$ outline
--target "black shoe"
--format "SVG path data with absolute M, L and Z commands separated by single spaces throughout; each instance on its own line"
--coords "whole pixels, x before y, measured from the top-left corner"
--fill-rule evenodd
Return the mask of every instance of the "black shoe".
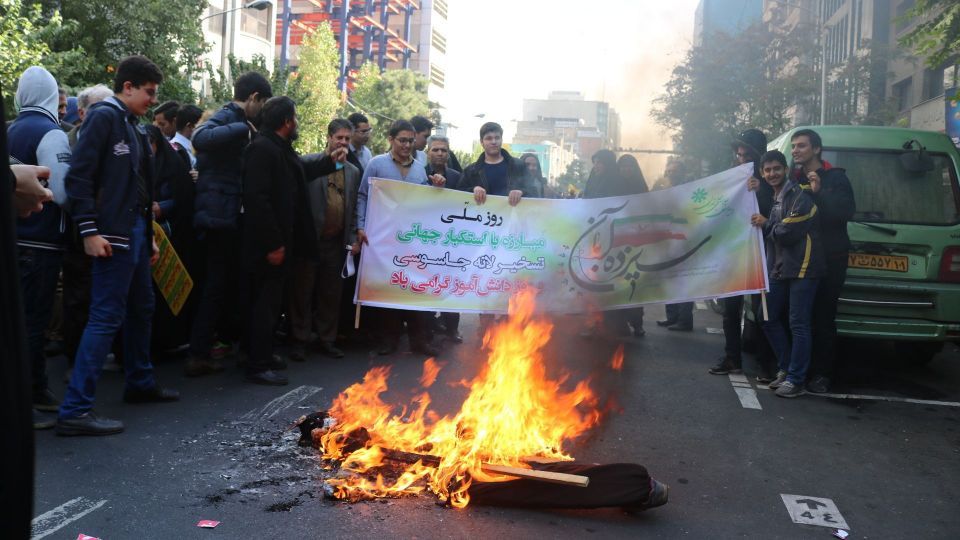
M 266 366 L 268 370 L 283 370 L 287 369 L 287 362 L 282 359 L 279 355 L 273 354 L 270 360 Z
M 651 508 L 662 506 L 668 502 L 670 487 L 667 485 L 650 478 L 650 490 L 647 499 L 643 502 L 633 505 L 622 507 L 628 513 L 638 513 Z
M 321 353 L 328 357 L 333 358 L 342 358 L 346 355 L 341 349 L 337 348 L 334 344 L 322 341 L 319 341 L 318 347 Z
M 661 327 L 668 327 L 674 325 L 678 321 L 674 320 L 670 320 L 669 319 L 665 320 L 660 320 L 656 321 L 656 324 Z
M 92 411 L 73 418 L 59 418 L 56 422 L 56 434 L 60 436 L 93 436 L 117 434 L 124 430 L 124 426 L 122 422 L 97 416 Z
M 688 325 L 676 323 L 667 327 L 667 329 L 671 331 L 690 332 L 694 329 L 692 325 Z
M 829 392 L 830 381 L 829 378 L 822 376 L 815 376 L 811 381 L 806 384 L 806 390 L 812 393 L 820 394 Z
M 463 343 L 463 338 L 460 333 L 455 331 L 451 333 L 445 333 L 444 337 L 448 341 L 455 343 Z
M 59 409 L 60 403 L 49 388 L 45 388 L 44 390 L 34 393 L 33 402 L 33 408 L 39 411 L 50 412 L 57 412 Z
M 642 326 L 635 326 L 637 327 L 632 327 L 632 333 L 633 337 L 638 338 L 643 337 L 646 335 L 646 331 L 644 330 Z
M 288 353 L 288 357 L 293 361 L 298 362 L 302 362 L 306 361 L 306 349 L 304 344 L 298 342 L 290 346 Z
M 708 373 L 716 375 L 739 374 L 743 373 L 741 367 L 725 357 L 720 359 L 717 365 L 709 369 Z
M 762 373 L 756 377 L 757 384 L 761 384 L 768 385 L 775 380 L 776 376 L 772 375 L 768 373 Z
M 155 385 L 154 387 L 146 390 L 126 389 L 123 395 L 123 401 L 129 403 L 148 403 L 171 402 L 179 401 L 180 397 L 179 392 L 175 390 L 163 388 Z
M 43 430 L 52 428 L 57 424 L 56 417 L 50 415 L 46 415 L 34 409 L 33 414 L 33 428 L 36 430 Z
M 288 384 L 288 380 L 287 377 L 272 370 L 268 370 L 260 372 L 254 373 L 249 373 L 245 376 L 248 381 L 256 384 L 274 386 L 284 386 Z
M 440 350 L 427 343 L 421 343 L 417 344 L 412 344 L 410 348 L 412 353 L 419 353 L 428 356 L 434 357 L 440 355 Z

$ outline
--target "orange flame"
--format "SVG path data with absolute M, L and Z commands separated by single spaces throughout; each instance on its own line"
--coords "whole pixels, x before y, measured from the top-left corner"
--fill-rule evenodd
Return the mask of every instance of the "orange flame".
M 510 477 L 489 474 L 480 469 L 483 463 L 528 467 L 522 457 L 542 456 L 565 460 L 573 459 L 562 450 L 563 443 L 578 437 L 600 420 L 599 401 L 583 380 L 571 392 L 564 392 L 560 387 L 566 377 L 556 380 L 548 379 L 541 351 L 549 341 L 553 326 L 548 320 L 535 315 L 535 294 L 531 288 L 516 294 L 509 302 L 509 318 L 489 328 L 484 337 L 484 346 L 489 349 L 487 361 L 477 376 L 467 383 L 469 393 L 457 415 L 441 417 L 429 409 L 430 395 L 423 391 L 398 413 L 379 398 L 387 389 L 388 367 L 377 367 L 370 370 L 362 381 L 347 388 L 334 401 L 328 413 L 338 422 L 320 437 L 324 458 L 341 462 L 341 475 L 326 482 L 334 489 L 334 497 L 351 500 L 419 493 L 426 487 L 442 500 L 460 509 L 469 503 L 468 489 L 473 479 L 486 482 L 511 480 Z M 404 465 L 391 462 L 392 468 L 384 467 L 384 452 L 388 450 L 426 454 L 439 457 L 439 463 Z M 440 367 L 433 359 L 427 359 L 420 382 L 425 387 L 433 385 Z
M 621 371 L 622 369 L 624 358 L 624 345 L 621 343 L 616 350 L 612 359 L 611 368 L 616 371 Z

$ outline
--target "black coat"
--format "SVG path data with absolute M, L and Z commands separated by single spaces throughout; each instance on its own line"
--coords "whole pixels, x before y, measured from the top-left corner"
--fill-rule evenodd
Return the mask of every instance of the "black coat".
M 820 213 L 820 224 L 823 241 L 823 250 L 826 257 L 830 259 L 839 258 L 846 258 L 850 247 L 850 242 L 847 230 L 847 224 L 853 217 L 856 210 L 855 197 L 849 180 L 844 169 L 835 167 L 824 162 L 824 166 L 816 171 L 821 180 L 821 186 L 818 193 L 810 193 Z M 795 172 L 794 179 L 804 183 L 808 182 L 800 169 L 799 174 Z
M 507 162 L 507 191 L 520 190 L 527 196 L 533 196 L 536 192 L 525 164 L 514 158 L 505 150 L 501 150 L 502 155 Z M 466 167 L 456 188 L 462 191 L 472 192 L 477 185 L 489 192 L 489 185 L 484 173 L 484 154 L 481 154 L 474 163 Z
M 288 265 L 294 256 L 307 259 L 316 259 L 317 242 L 307 194 L 304 170 L 300 159 L 289 142 L 272 133 L 259 134 L 244 151 L 243 188 L 244 224 L 243 245 L 243 263 L 246 270 L 255 273 L 277 271 L 282 267 L 271 267 L 266 260 L 267 254 L 281 247 L 285 248 L 284 266 Z
M 235 230 L 239 227 L 242 192 L 241 181 L 243 166 L 240 158 L 251 139 L 251 132 L 243 108 L 232 102 L 227 104 L 197 128 L 192 137 L 192 141 L 197 157 L 197 168 L 199 175 L 196 186 L 196 195 L 194 224 L 198 229 Z

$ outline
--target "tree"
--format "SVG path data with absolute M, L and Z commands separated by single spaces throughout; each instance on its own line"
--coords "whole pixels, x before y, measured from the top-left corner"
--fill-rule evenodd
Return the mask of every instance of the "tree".
M 569 193 L 576 194 L 582 192 L 585 186 L 588 175 L 586 168 L 586 164 L 580 159 L 574 159 L 568 166 L 565 172 L 557 178 L 557 185 L 563 190 Z
M 390 70 L 381 74 L 378 67 L 372 63 L 366 63 L 361 68 L 357 78 L 357 82 L 350 98 L 351 105 L 362 112 L 369 118 L 373 129 L 369 145 L 374 154 L 385 152 L 387 147 L 386 135 L 390 124 L 396 119 L 408 119 L 415 115 L 431 116 L 431 104 L 427 97 L 428 80 L 422 75 L 410 70 Z
M 916 0 L 915 4 L 900 17 L 898 22 L 920 21 L 917 25 L 898 40 L 901 45 L 912 48 L 917 55 L 926 58 L 926 65 L 935 69 L 950 61 L 956 61 L 960 54 L 960 0 Z
M 198 61 L 207 48 L 199 21 L 209 4 L 207 0 L 165 0 L 161 2 L 131 2 L 124 0 L 102 0 L 95 2 L 83 0 L 44 0 L 50 7 L 59 4 L 64 23 L 61 31 L 50 36 L 46 42 L 53 53 L 67 53 L 80 49 L 84 54 L 68 57 L 54 57 L 48 67 L 63 84 L 77 88 L 99 83 L 110 84 L 117 64 L 124 57 L 135 54 L 142 54 L 156 63 L 164 75 L 164 81 L 160 88 L 160 100 L 175 99 L 187 102 L 195 102 L 196 94 L 191 86 L 192 78 L 200 73 Z
M 322 152 L 326 145 L 326 126 L 337 114 L 340 103 L 340 94 L 337 88 L 337 81 L 339 74 L 339 54 L 334 36 L 329 23 L 324 22 L 304 38 L 299 55 L 300 62 L 298 71 L 295 75 L 296 82 L 306 90 L 306 94 L 297 103 L 298 119 L 300 123 L 300 138 L 297 143 L 298 150 L 304 153 Z

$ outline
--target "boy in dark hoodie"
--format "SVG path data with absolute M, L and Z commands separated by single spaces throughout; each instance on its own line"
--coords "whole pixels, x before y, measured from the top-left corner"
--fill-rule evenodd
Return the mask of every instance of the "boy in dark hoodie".
M 58 115 L 58 86 L 53 76 L 45 68 L 34 66 L 24 71 L 20 79 L 15 99 L 19 114 L 8 130 L 10 156 L 24 164 L 46 166 L 51 170 L 48 185 L 54 195 L 54 200 L 43 204 L 43 211 L 17 220 L 18 258 L 24 302 L 29 355 L 32 367 L 33 403 L 36 410 L 55 412 L 60 404 L 48 387 L 43 349 L 45 330 L 49 323 L 66 240 L 65 231 L 65 216 L 62 207 L 66 200 L 64 181 L 69 165 L 71 153 L 66 133 L 61 130 Z M 53 427 L 51 421 L 41 427 Z
M 93 256 L 90 316 L 79 345 L 74 367 L 56 426 L 58 435 L 107 435 L 121 432 L 124 428 L 122 422 L 96 416 L 92 410 L 98 378 L 117 331 L 122 327 L 126 384 L 123 400 L 132 403 L 174 401 L 180 398 L 178 392 L 158 387 L 150 358 L 150 338 L 154 301 L 152 286 L 151 264 L 156 261 L 158 250 L 153 238 L 151 205 L 154 186 L 154 158 L 139 119 L 156 102 L 157 88 L 163 77 L 156 65 L 143 56 L 131 56 L 119 62 L 114 81 L 114 96 L 92 106 L 84 119 L 84 132 L 75 149 L 66 182 L 69 210 L 78 227 L 87 255 Z

